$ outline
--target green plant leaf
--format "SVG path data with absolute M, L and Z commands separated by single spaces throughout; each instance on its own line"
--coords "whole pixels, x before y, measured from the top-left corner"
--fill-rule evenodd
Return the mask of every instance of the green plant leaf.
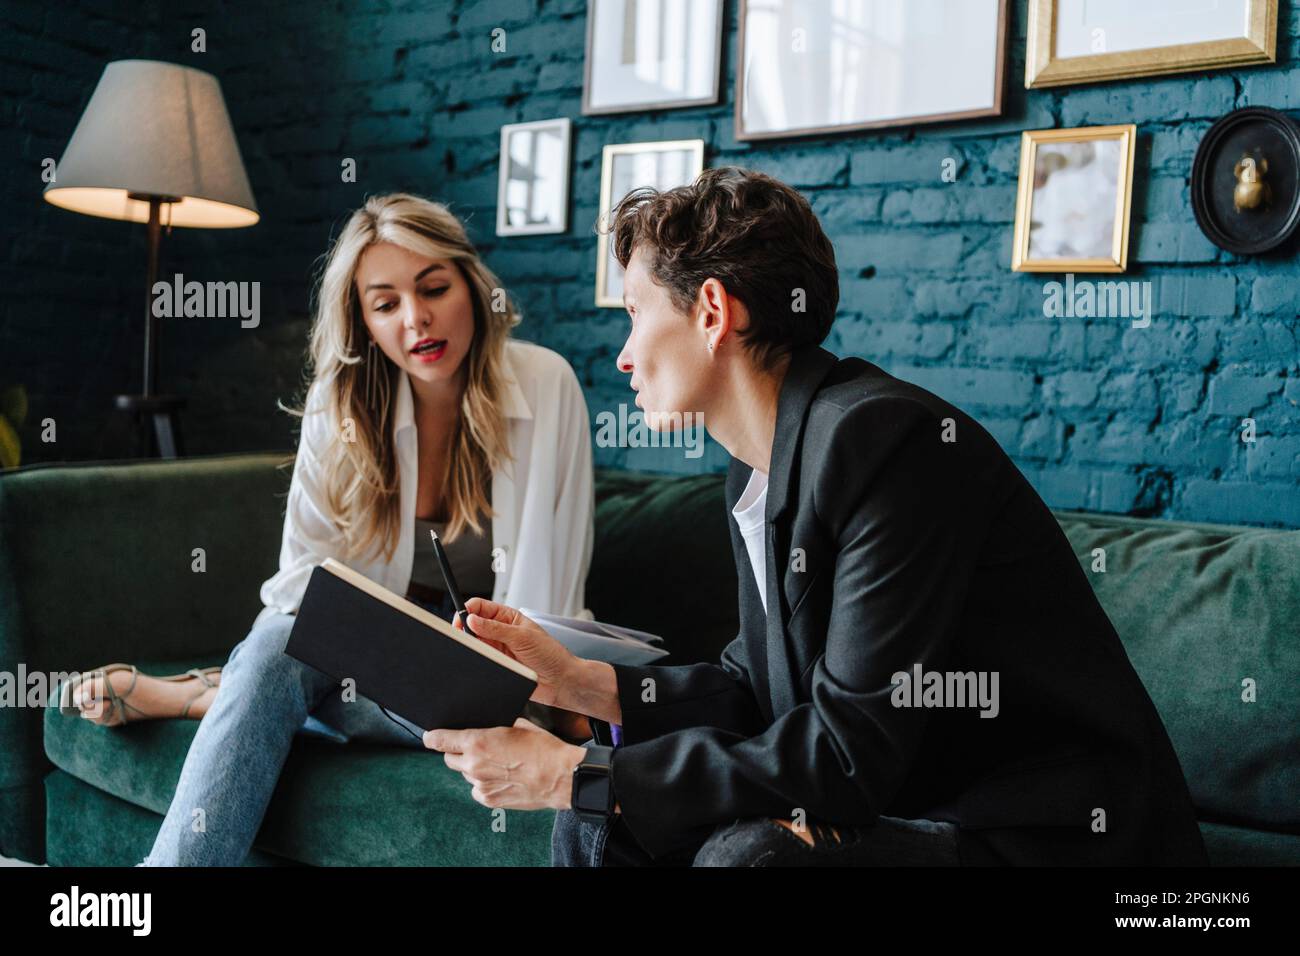
M 25 421 L 28 410 L 28 398 L 24 385 L 13 385 L 0 390 L 0 413 L 12 423 L 19 426 Z
M 21 444 L 18 435 L 6 417 L 0 415 L 0 468 L 16 468 L 20 464 L 21 456 Z

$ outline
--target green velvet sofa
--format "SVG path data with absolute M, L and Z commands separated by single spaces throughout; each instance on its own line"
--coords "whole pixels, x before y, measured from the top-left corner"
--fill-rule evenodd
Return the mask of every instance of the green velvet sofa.
M 35 674 L 81 670 L 120 659 L 159 674 L 223 662 L 259 610 L 258 584 L 275 570 L 289 470 L 283 455 L 243 455 L 175 461 L 38 466 L 0 473 L 0 672 Z M 1182 524 L 1075 513 L 1057 514 L 1166 723 L 1189 783 L 1213 864 L 1300 864 L 1300 641 L 1300 532 Z M 266 865 L 546 865 L 552 814 L 508 812 L 503 830 L 436 753 L 358 745 L 299 735 L 248 863 Z M 148 852 L 198 723 L 172 719 L 107 730 L 60 714 L 56 707 L 2 706 L 0 710 L 0 854 L 53 865 L 132 865 Z M 597 617 L 665 634 L 674 664 L 715 659 L 736 631 L 736 594 L 721 475 L 671 476 L 597 471 L 596 548 L 586 596 Z M 1097 547 L 1105 550 L 1106 572 L 1091 572 Z M 195 548 L 203 548 L 206 571 L 192 571 Z M 1243 701 L 1244 686 L 1255 687 L 1254 702 Z

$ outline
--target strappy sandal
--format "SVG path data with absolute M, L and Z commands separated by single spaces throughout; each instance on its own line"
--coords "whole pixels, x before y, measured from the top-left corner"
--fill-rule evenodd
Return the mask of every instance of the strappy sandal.
M 137 715 L 146 719 L 155 719 L 155 715 L 146 714 L 126 701 L 137 684 L 139 673 L 135 665 L 118 663 L 80 675 L 62 686 L 60 698 L 60 712 L 67 716 L 80 716 L 83 710 L 74 703 L 75 691 L 87 679 L 102 678 L 105 690 L 110 706 L 107 720 L 96 721 L 103 726 L 119 726 L 128 723 L 128 711 L 135 711 Z M 195 677 L 204 685 L 203 689 L 188 699 L 179 717 L 186 719 L 193 704 L 209 689 L 220 686 L 207 675 L 221 672 L 222 667 L 216 667 L 190 669 L 183 674 L 155 678 L 171 682 L 183 682 Z M 131 682 L 124 693 L 118 694 L 109 678 L 112 673 L 129 669 L 132 673 Z

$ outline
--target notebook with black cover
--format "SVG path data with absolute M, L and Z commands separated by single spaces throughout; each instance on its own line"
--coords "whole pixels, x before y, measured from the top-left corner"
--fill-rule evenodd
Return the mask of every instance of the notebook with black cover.
M 313 570 L 284 652 L 337 680 L 354 679 L 357 692 L 425 730 L 510 726 L 522 712 L 536 684 L 536 673 L 495 648 L 452 627 L 449 623 L 330 558 Z

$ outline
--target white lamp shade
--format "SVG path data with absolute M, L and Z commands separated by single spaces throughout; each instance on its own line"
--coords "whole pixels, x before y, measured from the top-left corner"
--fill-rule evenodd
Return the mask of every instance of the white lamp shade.
M 162 213 L 162 223 L 185 227 L 232 228 L 254 225 L 260 218 L 217 78 L 207 72 L 174 64 L 143 59 L 109 62 L 55 170 L 55 181 L 45 186 L 44 199 L 61 208 L 111 219 L 148 222 L 150 202 L 129 198 L 129 194 L 180 198 Z

